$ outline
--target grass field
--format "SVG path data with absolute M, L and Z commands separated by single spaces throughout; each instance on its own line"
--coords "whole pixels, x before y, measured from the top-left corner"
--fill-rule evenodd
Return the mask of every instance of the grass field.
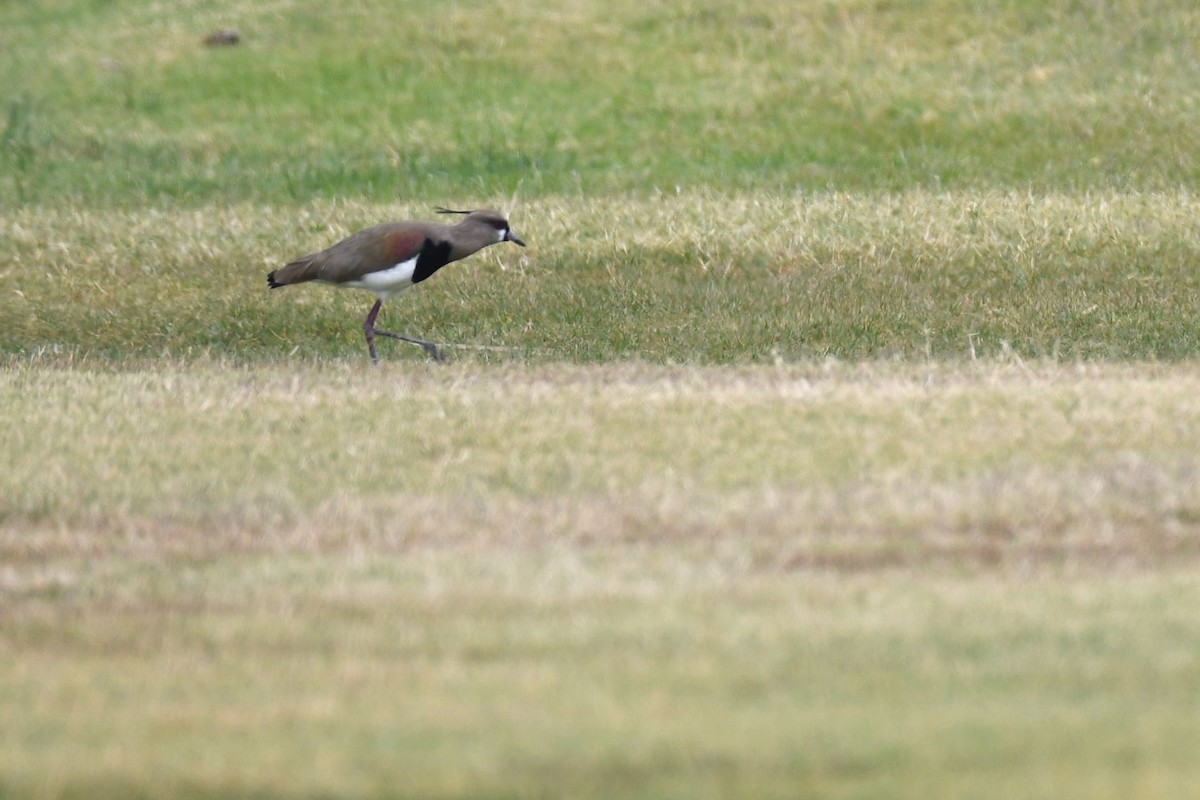
M 12 459 L 0 480 L 5 719 L 0 741 L 6 793 L 27 796 L 667 796 L 1183 796 L 1196 777 L 1198 653 L 1200 482 L 1193 444 L 1200 429 L 1200 374 L 1194 369 L 1042 366 L 753 368 L 406 366 L 248 366 L 186 362 L 114 371 L 32 364 L 4 374 L 2 435 Z
M 613 2 L 271 3 L 50 2 L 0 5 L 0 781 L 0 798 L 512 798 L 516 797 L 1187 798 L 1200 780 L 1200 456 L 1200 202 L 1199 11 L 1181 0 L 1122 2 Z M 449 366 L 388 341 L 371 369 L 359 327 L 371 298 L 312 285 L 268 292 L 265 272 L 370 223 L 431 213 L 433 205 L 501 207 L 530 247 L 494 247 L 384 306 L 385 326 L 449 344 Z M 238 47 L 205 49 L 203 35 L 229 24 L 243 35 Z
M 1200 108 L 1196 101 L 1195 37 L 1200 11 L 1184 0 L 1023 2 L 1018 0 L 883 2 L 879 0 L 746 0 L 737 4 L 692 0 L 656 4 L 567 0 L 525 7 L 490 0 L 451 0 L 435 5 L 358 0 L 338 7 L 296 1 L 189 3 L 169 11 L 153 4 L 58 0 L 3 8 L 0 65 L 8 107 L 6 196 L 48 205 L 63 197 L 108 207 L 158 202 L 298 204 L 316 197 L 445 202 L 495 196 L 695 189 L 901 191 L 912 188 L 1167 191 L 1196 183 Z M 199 40 L 223 24 L 237 27 L 245 41 L 237 48 L 206 50 Z
M 438 274 L 438 282 L 385 305 L 383 319 L 391 326 L 453 344 L 505 349 L 504 360 L 603 362 L 633 358 L 661 362 L 727 364 L 871 358 L 970 360 L 1014 351 L 1025 358 L 1186 360 L 1199 350 L 1200 203 L 1186 193 L 1042 195 L 918 191 L 901 195 L 837 195 L 774 197 L 694 194 L 653 198 L 544 198 L 522 202 L 513 215 L 515 229 L 537 244 L 529 250 L 498 246 Z M 312 285 L 267 292 L 264 274 L 290 258 L 318 249 L 360 227 L 397 216 L 430 216 L 429 207 L 317 202 L 289 212 L 285 222 L 274 208 L 141 211 L 26 209 L 9 216 L 0 238 L 22 266 L 6 269 L 5 325 L 0 347 L 23 358 L 47 352 L 119 362 L 129 357 L 350 358 L 365 353 L 361 325 L 372 297 Z M 408 347 L 392 357 L 419 361 L 420 351 Z

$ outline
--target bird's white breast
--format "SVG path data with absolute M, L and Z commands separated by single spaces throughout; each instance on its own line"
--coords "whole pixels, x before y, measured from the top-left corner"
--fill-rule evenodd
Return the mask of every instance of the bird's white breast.
M 386 299 L 412 286 L 418 255 L 389 268 L 365 274 L 356 280 L 346 281 L 340 285 L 347 287 L 365 289 L 374 293 L 381 299 Z

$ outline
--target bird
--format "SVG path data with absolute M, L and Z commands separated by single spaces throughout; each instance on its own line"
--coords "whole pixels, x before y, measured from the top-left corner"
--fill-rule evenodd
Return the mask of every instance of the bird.
M 420 345 L 434 360 L 441 361 L 445 358 L 435 343 L 415 337 L 379 330 L 374 326 L 383 301 L 427 279 L 446 264 L 465 258 L 492 244 L 511 242 L 525 248 L 526 243 L 513 231 L 504 215 L 492 209 L 462 211 L 436 207 L 437 213 L 464 217 L 455 225 L 416 220 L 390 222 L 363 229 L 325 249 L 294 260 L 267 274 L 267 284 L 272 289 L 312 281 L 321 282 L 344 288 L 365 289 L 378 297 L 364 320 L 363 329 L 372 363 L 378 364 L 374 337 L 382 336 Z

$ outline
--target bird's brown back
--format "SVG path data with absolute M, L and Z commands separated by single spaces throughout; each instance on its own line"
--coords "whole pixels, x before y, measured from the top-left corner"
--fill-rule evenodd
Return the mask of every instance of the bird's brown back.
M 295 260 L 268 274 L 268 285 L 275 287 L 316 280 L 336 284 L 355 281 L 370 273 L 388 269 L 420 255 L 428 240 L 437 252 L 436 263 L 430 265 L 431 270 L 466 257 L 489 245 L 498 243 L 500 230 L 508 225 L 502 216 L 492 211 L 477 211 L 470 214 L 454 226 L 424 221 L 405 221 L 386 223 L 361 230 L 323 250 Z
M 404 221 L 380 224 L 357 232 L 324 250 L 304 256 L 273 272 L 273 281 L 280 286 L 316 280 L 332 283 L 340 283 L 356 280 L 369 273 L 387 269 L 418 255 L 426 238 L 444 239 L 446 226 L 435 223 L 415 221 Z

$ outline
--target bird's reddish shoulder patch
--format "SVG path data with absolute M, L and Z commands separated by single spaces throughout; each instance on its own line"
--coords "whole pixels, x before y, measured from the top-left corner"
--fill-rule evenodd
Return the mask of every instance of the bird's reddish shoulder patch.
M 385 238 L 386 244 L 386 250 L 389 256 L 394 259 L 396 263 L 406 261 L 420 253 L 424 242 L 424 235 L 416 231 L 394 231 L 387 234 Z

